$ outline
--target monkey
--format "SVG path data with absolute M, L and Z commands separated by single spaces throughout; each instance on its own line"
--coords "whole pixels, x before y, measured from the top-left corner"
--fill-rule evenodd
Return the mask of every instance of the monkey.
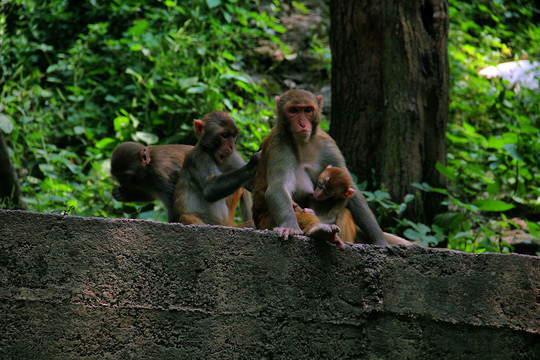
M 350 212 L 346 207 L 348 199 L 356 193 L 356 190 L 352 188 L 352 180 L 349 174 L 343 169 L 328 165 L 319 176 L 315 185 L 314 191 L 308 204 L 309 208 L 301 209 L 297 204 L 293 203 L 295 212 L 313 212 L 319 218 L 321 222 L 328 224 L 336 224 L 340 229 L 339 238 L 343 241 L 352 243 L 356 242 L 356 226 Z
M 306 235 L 334 242 L 339 245 L 336 234 L 341 230 L 337 225 L 323 224 L 314 214 L 296 213 L 291 205 L 293 201 L 304 207 L 313 191 L 313 185 L 326 165 L 331 164 L 348 172 L 344 158 L 334 140 L 320 128 L 322 105 L 322 97 L 303 90 L 289 90 L 276 99 L 277 114 L 275 125 L 262 143 L 259 164 L 254 177 L 253 202 L 253 218 L 257 229 L 272 229 L 285 239 L 292 235 Z M 383 233 L 365 199 L 353 183 L 354 194 L 347 200 L 347 207 L 355 222 L 366 235 L 367 243 L 385 245 Z
M 168 222 L 173 221 L 174 207 L 174 195 L 176 183 L 186 155 L 194 146 L 188 145 L 160 145 L 146 146 L 133 142 L 124 142 L 114 149 L 111 160 L 111 173 L 119 182 L 121 186 L 113 188 L 112 195 L 119 202 L 151 202 L 159 199 L 164 205 L 168 215 Z
M 251 210 L 252 206 L 251 193 L 253 186 L 252 178 L 246 184 L 235 193 L 227 198 L 227 202 L 229 209 L 229 220 L 227 226 L 234 226 L 234 220 L 235 210 L 238 203 L 240 200 L 240 207 L 244 226 L 249 227 L 253 227 L 252 222 L 252 214 Z M 227 173 L 240 168 L 246 164 L 246 162 L 240 155 L 238 151 L 234 151 L 231 155 L 226 158 L 223 162 L 217 165 L 222 173 Z M 204 134 L 204 128 L 205 120 L 196 119 L 194 122 L 194 130 L 199 140 Z
M 113 188 L 112 195 L 117 201 L 141 203 L 159 200 L 164 204 L 167 212 L 168 222 L 174 221 L 174 196 L 176 183 L 186 155 L 194 147 L 190 145 L 161 145 L 145 146 L 139 143 L 131 142 L 125 142 L 115 147 L 111 160 L 111 173 L 119 182 L 121 186 Z M 234 225 L 235 208 L 240 200 L 243 220 L 247 222 L 251 220 L 251 194 L 247 191 L 240 189 L 228 197 L 226 201 L 229 215 L 227 225 Z M 245 162 L 236 151 L 220 165 L 227 172 L 243 166 Z
M 328 165 L 325 169 L 319 176 L 316 183 L 313 195 L 309 204 L 309 208 L 301 209 L 297 204 L 293 204 L 294 208 L 296 212 L 308 212 L 313 211 L 323 223 L 336 224 L 341 230 L 339 236 L 342 241 L 350 243 L 363 243 L 364 234 L 355 224 L 350 211 L 346 208 L 348 199 L 357 191 L 352 188 L 352 180 L 349 174 L 343 169 Z M 389 233 L 383 232 L 383 236 L 386 243 L 393 245 L 403 245 L 410 246 L 415 244 L 411 242 Z
M 202 120 L 195 120 L 195 127 L 201 127 L 200 132 L 201 136 L 194 149 L 189 152 L 186 157 L 176 185 L 174 211 L 174 219 L 180 223 L 201 225 L 205 224 L 220 225 L 228 225 L 228 210 L 225 198 L 237 191 L 242 185 L 251 180 L 255 173 L 258 164 L 259 154 L 255 154 L 246 165 L 231 172 L 223 172 L 219 166 L 236 151 L 235 146 L 239 131 L 233 119 L 224 111 L 214 111 L 204 116 Z

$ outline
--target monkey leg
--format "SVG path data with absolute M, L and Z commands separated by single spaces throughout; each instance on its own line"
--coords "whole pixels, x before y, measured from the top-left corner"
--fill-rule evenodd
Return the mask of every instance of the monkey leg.
M 342 249 L 344 249 L 344 245 L 339 236 L 340 229 L 337 225 L 321 223 L 318 217 L 311 213 L 300 213 L 296 212 L 295 214 L 299 225 L 302 230 L 303 230 L 304 234 L 312 238 L 324 240 L 337 245 Z
M 357 239 L 357 228 L 355 224 L 350 211 L 346 208 L 339 212 L 336 220 L 336 224 L 341 230 L 340 234 L 341 240 L 345 242 L 356 243 Z
M 228 197 L 226 199 L 226 203 L 228 210 L 228 219 L 226 224 L 224 225 L 229 226 L 234 226 L 235 211 L 238 204 L 242 196 L 243 190 L 244 189 L 240 188 L 234 193 Z
M 179 222 L 185 225 L 191 225 L 189 224 L 200 225 L 205 225 L 205 224 L 200 218 L 195 215 L 191 214 L 183 214 L 179 216 L 178 222 Z
M 256 228 L 255 224 L 253 220 L 247 220 L 240 224 L 235 227 L 244 228 L 249 228 L 256 229 Z

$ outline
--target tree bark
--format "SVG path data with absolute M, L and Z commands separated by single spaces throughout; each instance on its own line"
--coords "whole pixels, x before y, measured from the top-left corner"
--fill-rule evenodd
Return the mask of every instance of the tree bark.
M 418 193 L 410 184 L 424 182 L 436 187 L 444 187 L 444 179 L 435 168 L 436 162 L 446 163 L 446 121 L 448 109 L 448 84 L 449 72 L 447 47 L 448 27 L 448 2 L 444 0 L 375 1 L 361 0 L 332 0 L 330 4 L 331 16 L 330 38 L 332 53 L 332 108 L 330 133 L 342 150 L 351 171 L 357 175 L 360 181 L 367 180 L 370 189 L 383 187 L 390 193 L 394 201 L 402 202 L 406 194 Z M 434 215 L 441 211 L 441 198 L 433 193 L 418 194 L 414 203 L 409 205 L 408 216 L 422 222 L 430 223 Z
M 21 192 L 16 173 L 12 162 L 9 156 L 7 145 L 6 145 L 3 132 L 0 129 L 0 208 L 20 209 L 25 208 L 21 201 Z

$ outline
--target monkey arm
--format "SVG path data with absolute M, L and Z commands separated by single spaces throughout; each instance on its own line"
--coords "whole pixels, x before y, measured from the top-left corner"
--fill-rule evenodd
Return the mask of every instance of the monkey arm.
M 229 156 L 223 164 L 219 166 L 221 171 L 224 173 L 228 173 L 241 168 L 246 165 L 246 161 L 242 157 L 236 150 Z M 248 179 L 242 186 L 251 192 L 253 191 L 253 178 Z M 246 198 L 243 195 L 242 199 Z
M 155 198 L 151 193 L 144 192 L 139 189 L 129 189 L 121 186 L 113 188 L 112 194 L 115 199 L 120 202 L 137 202 L 135 203 L 151 202 L 155 200 Z
M 267 202 L 269 211 L 277 227 L 284 228 L 293 229 L 297 231 L 301 231 L 295 214 L 292 206 L 293 200 L 291 195 L 295 187 L 294 162 L 294 155 L 282 151 L 282 153 L 271 157 L 268 163 L 266 176 L 268 181 L 268 186 L 265 193 L 265 198 Z
M 247 181 L 253 177 L 257 168 L 260 153 L 256 153 L 248 163 L 241 168 L 227 174 L 212 177 L 206 181 L 206 185 L 204 182 L 199 182 L 204 185 L 202 189 L 202 194 L 206 201 L 213 202 L 217 201 L 232 194 L 241 187 L 243 183 Z M 198 172 L 201 174 L 206 174 L 206 172 Z
M 244 221 L 252 220 L 253 216 L 252 215 L 252 203 L 251 192 L 247 191 L 248 190 L 243 190 L 240 201 L 240 204 L 243 222 Z
M 353 187 L 357 192 L 348 200 L 347 207 L 350 211 L 357 226 L 367 234 L 371 242 L 376 245 L 386 245 L 383 232 L 376 220 L 365 199 L 358 190 L 353 183 Z

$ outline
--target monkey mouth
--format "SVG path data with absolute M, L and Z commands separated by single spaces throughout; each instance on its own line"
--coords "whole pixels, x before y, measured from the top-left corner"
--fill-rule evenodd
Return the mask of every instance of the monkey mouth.
M 220 164 L 233 153 L 231 152 L 218 152 L 215 157 L 217 163 Z
M 308 141 L 311 135 L 311 131 L 309 130 L 301 130 L 296 132 L 295 133 L 295 137 L 301 140 Z

